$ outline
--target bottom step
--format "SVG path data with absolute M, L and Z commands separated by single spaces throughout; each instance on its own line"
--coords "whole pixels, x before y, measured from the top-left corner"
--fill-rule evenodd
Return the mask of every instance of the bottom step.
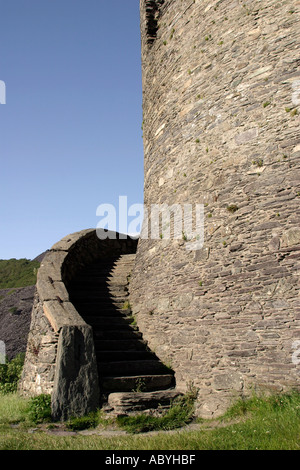
M 108 397 L 108 407 L 112 410 L 111 413 L 118 415 L 125 415 L 149 410 L 157 410 L 164 411 L 165 409 L 170 407 L 175 399 L 182 395 L 181 393 L 175 390 L 166 390 L 164 391 L 158 391 L 142 393 L 137 392 L 125 393 L 111 393 Z
M 161 390 L 165 390 L 171 388 L 174 384 L 174 376 L 171 374 L 167 374 L 163 375 L 148 375 L 113 377 L 101 377 L 100 381 L 100 385 L 101 389 L 104 393 L 115 392 L 147 392 Z

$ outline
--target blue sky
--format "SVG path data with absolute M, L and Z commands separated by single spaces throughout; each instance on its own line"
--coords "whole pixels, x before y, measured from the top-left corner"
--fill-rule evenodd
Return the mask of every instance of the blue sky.
M 33 258 L 70 233 L 87 228 L 96 228 L 99 219 L 96 215 L 97 206 L 105 203 L 114 204 L 117 209 L 119 196 L 128 196 L 128 205 L 143 202 L 142 90 L 139 9 L 139 0 L 0 0 L 0 79 L 6 84 L 6 103 L 0 107 L 0 259 Z

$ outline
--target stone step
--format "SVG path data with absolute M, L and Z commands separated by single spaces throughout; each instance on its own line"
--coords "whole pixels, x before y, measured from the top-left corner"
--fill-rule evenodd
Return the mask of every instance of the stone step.
M 173 374 L 166 374 L 162 375 L 150 375 L 128 376 L 124 376 L 114 377 L 108 376 L 100 377 L 100 386 L 103 392 L 109 393 L 112 392 L 131 392 L 137 390 L 145 392 L 152 391 L 163 390 L 168 389 L 174 385 L 174 378 Z
M 72 301 L 77 303 L 80 306 L 88 305 L 92 303 L 100 305 L 100 303 L 111 304 L 114 300 L 118 303 L 124 302 L 129 299 L 127 294 L 115 295 L 108 290 L 103 292 L 95 290 L 90 292 L 80 292 L 71 295 Z
M 142 335 L 139 331 L 131 330 L 133 329 L 125 330 L 108 330 L 102 331 L 104 330 L 94 328 L 94 336 L 96 340 L 101 339 L 110 340 L 137 339 L 142 339 Z
M 171 373 L 169 369 L 162 363 L 158 360 L 132 360 L 130 361 L 102 362 L 98 362 L 98 369 L 100 376 L 117 376 L 150 375 L 158 375 L 162 374 Z
M 93 299 L 88 300 L 88 299 L 77 301 L 75 302 L 72 298 L 72 303 L 82 316 L 91 311 L 97 311 L 101 312 L 102 310 L 106 310 L 123 311 L 126 306 L 126 300 L 120 301 L 115 301 L 111 299 L 104 298 L 102 302 L 101 300 L 96 301 Z
M 94 344 L 95 342 L 95 350 L 101 354 L 101 351 L 116 351 L 120 350 L 125 351 L 143 351 L 147 350 L 147 343 L 140 339 L 136 339 L 111 339 L 110 340 L 104 339 L 103 340 L 95 339 Z
M 89 282 L 85 283 L 82 282 L 72 286 L 72 291 L 70 290 L 72 297 L 77 298 L 78 294 L 79 294 L 78 290 L 80 289 L 85 295 L 89 295 L 91 293 L 95 292 L 96 289 L 98 293 L 114 295 L 120 297 L 128 296 L 128 291 L 126 287 L 118 285 L 108 286 L 102 284 L 104 283 L 93 282 Z M 80 297 L 82 296 L 82 292 L 80 292 Z
M 120 296 L 108 298 L 110 294 L 108 290 L 106 293 L 99 292 L 95 292 L 91 291 L 92 292 L 79 292 L 72 296 L 72 301 L 77 304 L 81 307 L 94 303 L 100 305 L 121 305 L 121 307 L 129 296 Z
M 119 329 L 128 329 L 133 328 L 132 324 L 134 321 L 133 317 L 123 316 L 125 317 L 111 317 L 103 316 L 105 317 L 95 316 L 85 316 L 85 321 L 93 327 L 100 327 L 104 329 L 110 329 L 108 330 Z
M 95 279 L 99 277 L 103 278 L 105 276 L 106 280 L 114 277 L 115 278 L 122 278 L 122 279 L 126 278 L 126 281 L 130 273 L 131 269 L 132 268 L 128 267 L 125 266 L 121 269 L 117 269 L 108 267 L 107 269 L 100 269 L 96 267 L 90 268 L 91 269 L 83 271 L 81 274 L 77 279 L 83 279 L 87 277 Z
M 174 386 L 174 373 L 164 365 L 148 347 L 132 318 L 130 308 L 124 309 L 129 299 L 128 292 L 128 279 L 134 265 L 135 254 L 128 258 L 125 254 L 122 258 L 103 260 L 86 269 L 81 273 L 70 287 L 70 300 L 86 322 L 92 326 L 99 376 L 99 383 L 104 402 L 108 393 L 114 393 L 111 399 L 115 403 L 114 407 L 128 411 L 133 407 L 143 410 L 152 407 L 157 408 L 160 400 L 160 406 L 168 405 L 173 396 L 177 396 L 177 392 L 172 391 L 171 395 L 154 395 L 148 395 L 140 400 L 140 398 L 144 393 L 119 397 L 119 404 L 117 405 L 116 392 L 153 392 L 168 390 Z M 136 401 L 140 401 L 140 406 Z
M 127 281 L 128 277 L 130 274 L 130 269 L 126 268 L 122 270 L 117 270 L 119 271 L 108 269 L 105 271 L 95 270 L 97 269 L 87 271 L 80 274 L 72 285 L 78 285 L 82 282 L 84 285 L 90 282 L 93 283 L 101 282 L 107 285 L 114 281 L 121 281 L 120 285 Z
M 80 308 L 80 313 L 85 319 L 85 316 L 99 316 L 104 317 L 108 316 L 115 317 L 115 316 L 120 317 L 131 315 L 131 310 L 128 308 L 116 308 L 116 307 L 112 305 L 108 305 L 104 306 L 97 304 L 92 304 L 88 305 L 83 306 L 85 307 Z M 78 305 L 76 304 L 76 305 L 78 309 Z
M 134 361 L 151 360 L 158 360 L 154 353 L 150 351 L 144 350 L 113 350 L 115 351 L 109 350 L 110 351 L 101 350 L 99 351 L 96 349 L 97 356 L 100 363 L 102 362 L 107 363 L 111 361 L 114 362 Z
M 84 274 L 79 277 L 78 275 L 76 278 L 77 279 L 73 281 L 71 287 L 75 289 L 76 285 L 78 287 L 92 284 L 97 285 L 95 284 L 100 284 L 107 285 L 108 277 L 109 273 L 101 275 L 97 275 L 95 274 L 91 275 L 89 272 L 88 274 Z
M 165 410 L 171 406 L 174 401 L 182 395 L 181 393 L 175 390 L 160 390 L 162 391 L 142 392 L 125 392 L 109 393 L 107 401 L 108 405 L 112 410 L 112 414 L 119 415 L 127 415 L 148 410 Z

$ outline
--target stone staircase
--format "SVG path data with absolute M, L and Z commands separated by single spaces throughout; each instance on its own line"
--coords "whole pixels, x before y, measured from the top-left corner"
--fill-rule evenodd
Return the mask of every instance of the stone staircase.
M 174 388 L 175 383 L 173 371 L 166 367 L 148 347 L 136 325 L 130 309 L 128 287 L 131 272 L 135 259 L 135 254 L 126 254 L 119 257 L 102 259 L 82 270 L 69 287 L 70 300 L 84 320 L 92 326 L 98 367 L 98 372 L 102 397 L 102 405 L 106 410 L 116 414 L 126 414 L 139 411 L 165 409 L 179 394 Z

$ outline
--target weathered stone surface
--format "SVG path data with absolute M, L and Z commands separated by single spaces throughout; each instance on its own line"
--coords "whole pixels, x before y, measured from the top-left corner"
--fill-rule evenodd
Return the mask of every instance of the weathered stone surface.
M 57 281 L 62 281 L 62 267 L 64 262 L 67 255 L 67 251 L 55 252 L 49 251 L 44 258 L 42 262 L 38 271 L 38 278 L 48 281 L 52 282 Z
M 130 285 L 131 301 L 138 325 L 148 343 L 165 363 L 171 363 L 176 373 L 177 386 L 183 389 L 191 379 L 199 389 L 198 411 L 207 416 L 220 413 L 233 397 L 261 384 L 287 390 L 287 384 L 300 388 L 299 368 L 292 363 L 291 344 L 299 329 L 299 290 L 300 162 L 299 158 L 300 122 L 298 105 L 300 70 L 297 55 L 299 48 L 299 4 L 269 0 L 213 2 L 209 0 L 152 2 L 157 8 L 157 28 L 155 38 L 148 42 L 146 2 L 141 0 L 142 65 L 143 69 L 143 129 L 145 164 L 144 199 L 151 216 L 151 204 L 204 204 L 204 244 L 200 251 L 188 252 L 186 241 L 161 240 L 145 239 L 139 241 L 135 268 Z M 234 371 L 243 382 L 228 382 L 227 370 Z M 271 370 L 269 359 L 275 351 L 280 358 Z M 263 336 L 266 332 L 278 335 L 266 342 Z M 208 337 L 198 336 L 202 330 L 209 331 Z
M 72 234 L 68 235 L 52 246 L 51 251 L 69 251 L 74 245 L 76 243 L 82 239 L 85 238 L 90 235 L 93 235 L 95 231 L 94 229 L 86 229 L 88 230 L 83 230 L 79 232 L 76 232 Z
M 57 353 L 55 378 L 52 396 L 52 414 L 54 420 L 65 420 L 73 416 L 82 416 L 96 409 L 99 405 L 99 393 L 97 367 L 94 346 L 92 329 L 89 325 L 84 326 L 63 326 L 60 332 Z
M 44 314 L 42 302 L 40 300 L 37 292 L 36 292 L 32 309 L 30 329 L 27 342 L 26 356 L 21 378 L 19 385 L 19 389 L 21 393 L 27 396 L 33 396 L 43 393 L 48 394 L 52 392 L 54 379 L 57 348 L 58 336 L 54 331 Z
M 239 134 L 235 137 L 235 140 L 238 145 L 240 145 L 248 142 L 258 137 L 258 129 L 256 128 L 252 129 L 250 129 Z
M 108 395 L 108 405 L 113 409 L 113 413 L 117 415 L 124 414 L 129 414 L 151 409 L 151 410 L 169 407 L 173 403 L 175 399 L 182 395 L 181 393 L 175 390 L 168 390 L 164 391 L 158 391 L 142 393 L 134 392 L 112 393 Z
M 281 241 L 282 245 L 282 247 L 288 247 L 294 245 L 296 245 L 300 243 L 300 228 L 295 227 L 288 230 L 284 231 Z
M 44 276 L 39 275 L 36 286 L 40 297 L 42 301 L 52 301 L 57 300 L 61 302 L 69 302 L 69 295 L 65 286 L 62 281 L 54 281 L 50 280 L 51 278 Z
M 72 303 L 68 302 L 62 302 L 56 299 L 57 300 L 49 300 L 43 302 L 43 307 L 44 313 L 52 327 L 55 332 L 59 332 L 62 327 L 66 325 L 72 325 L 77 326 L 86 324 L 82 318 L 74 307 Z

